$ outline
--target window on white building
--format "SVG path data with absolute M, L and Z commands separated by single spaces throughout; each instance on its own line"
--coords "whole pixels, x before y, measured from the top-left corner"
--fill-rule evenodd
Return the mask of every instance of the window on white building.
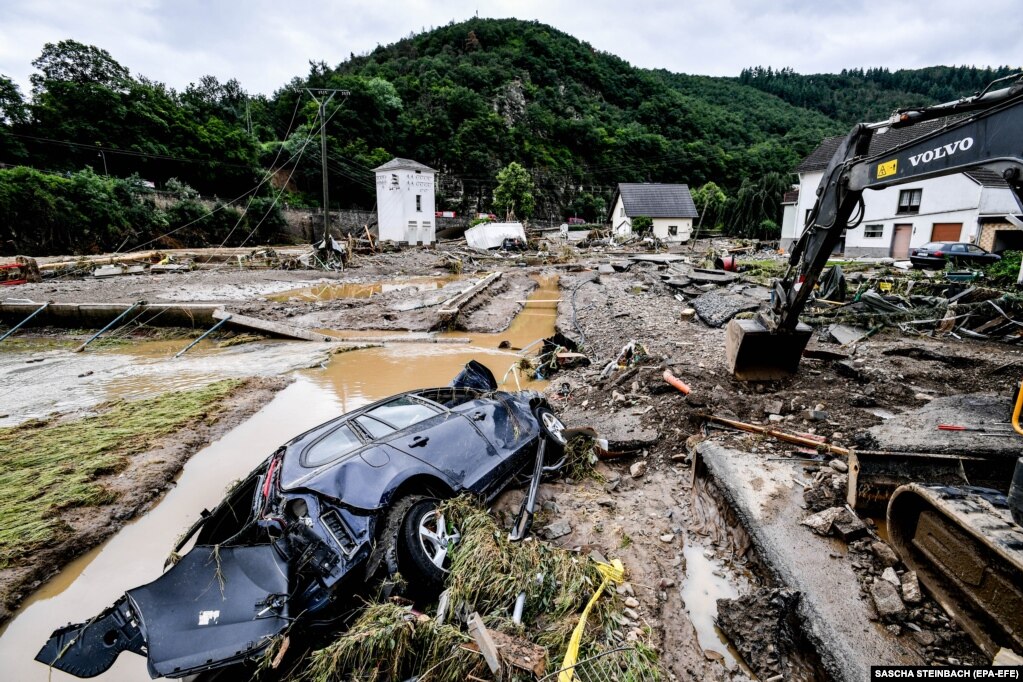
M 900 191 L 898 209 L 898 214 L 918 214 L 920 210 L 920 206 L 922 195 L 922 189 L 911 189 Z
M 416 211 L 421 213 L 422 209 L 422 199 L 421 195 L 416 195 Z
M 674 225 L 670 225 L 669 227 L 668 225 L 668 235 L 671 236 L 677 236 L 678 234 L 678 226 Z
M 400 187 L 399 182 L 398 175 L 396 174 L 391 174 L 391 186 L 394 187 Z
M 864 238 L 883 238 L 883 224 L 868 224 L 864 226 L 864 232 L 863 234 Z
M 620 217 L 625 217 L 626 215 L 624 206 L 621 206 L 620 209 L 620 214 L 619 212 Z
M 413 220 L 412 221 L 408 221 L 408 229 L 413 231 L 417 229 L 418 229 L 418 222 Z

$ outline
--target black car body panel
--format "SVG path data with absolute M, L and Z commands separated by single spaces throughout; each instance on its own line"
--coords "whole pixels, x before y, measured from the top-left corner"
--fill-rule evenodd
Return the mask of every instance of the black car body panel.
M 175 549 L 179 552 L 193 535 L 196 545 L 156 581 L 129 591 L 115 605 L 89 622 L 56 630 L 36 658 L 43 663 L 85 678 L 104 672 L 124 649 L 147 656 L 151 676 L 179 677 L 226 666 L 258 656 L 285 628 L 301 628 L 302 619 L 332 622 L 336 605 L 367 581 L 381 565 L 379 535 L 393 503 L 409 494 L 445 497 L 467 492 L 489 500 L 512 482 L 519 473 L 532 468 L 543 435 L 533 411 L 548 404 L 537 392 L 499 393 L 491 372 L 473 361 L 450 387 L 409 391 L 341 416 L 303 433 L 275 451 L 188 532 Z
M 910 248 L 910 260 L 913 266 L 929 269 L 943 269 L 949 262 L 956 266 L 964 266 L 985 267 L 1001 260 L 1001 256 L 987 251 L 973 244 L 960 242 L 931 242 L 918 247 Z
M 273 636 L 287 627 L 289 621 L 288 566 L 273 544 L 232 547 L 196 547 L 182 558 L 178 564 L 155 581 L 126 592 L 133 611 L 141 616 L 140 628 L 148 647 L 148 665 L 151 676 L 175 677 L 204 666 L 211 660 L 239 660 L 262 651 Z

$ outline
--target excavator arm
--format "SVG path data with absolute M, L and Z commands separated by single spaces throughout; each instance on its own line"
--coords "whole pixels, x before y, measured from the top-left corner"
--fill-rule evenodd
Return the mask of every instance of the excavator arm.
M 734 377 L 745 380 L 777 379 L 795 372 L 812 330 L 799 322 L 799 316 L 808 301 L 832 251 L 847 227 L 854 227 L 862 216 L 863 192 L 979 168 L 999 173 L 1009 184 L 1023 212 L 1023 73 L 1004 78 L 1012 84 L 997 90 L 987 89 L 978 95 L 931 107 L 899 111 L 886 122 L 856 125 L 840 145 L 824 171 L 813 210 L 809 213 L 802 235 L 793 248 L 785 275 L 773 285 L 771 309 L 754 320 L 733 320 L 727 329 L 726 358 Z M 870 156 L 869 149 L 874 136 L 942 117 L 950 121 L 938 129 L 893 147 L 884 153 Z

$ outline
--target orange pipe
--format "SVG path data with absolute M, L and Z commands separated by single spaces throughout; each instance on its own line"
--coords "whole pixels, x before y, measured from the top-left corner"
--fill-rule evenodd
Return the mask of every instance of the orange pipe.
M 1015 404 L 1011 422 L 1014 429 L 1018 434 L 1023 435 L 1023 428 L 1021 428 L 1019 420 L 1021 411 L 1023 408 L 1023 384 L 1021 384 L 1020 390 L 1019 390 Z
M 663 379 L 670 385 L 674 387 L 687 396 L 691 393 L 691 388 L 685 383 L 673 375 L 671 371 L 666 369 L 663 374 Z

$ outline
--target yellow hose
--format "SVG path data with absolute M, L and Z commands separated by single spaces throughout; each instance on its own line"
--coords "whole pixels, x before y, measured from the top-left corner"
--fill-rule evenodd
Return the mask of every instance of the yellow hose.
M 1023 409 L 1023 382 L 1017 396 L 1012 416 L 1012 425 L 1014 429 L 1018 434 L 1023 435 L 1023 427 L 1020 426 L 1019 418 L 1020 418 L 1021 409 Z
M 625 570 L 621 560 L 615 559 L 609 564 L 598 562 L 597 567 L 604 578 L 586 606 L 577 625 L 572 633 L 562 665 L 562 670 L 559 675 L 558 682 L 572 682 L 574 674 L 574 667 L 578 660 L 579 648 L 582 636 L 585 630 L 588 616 L 593 607 L 606 588 L 613 583 L 620 583 L 624 580 Z

